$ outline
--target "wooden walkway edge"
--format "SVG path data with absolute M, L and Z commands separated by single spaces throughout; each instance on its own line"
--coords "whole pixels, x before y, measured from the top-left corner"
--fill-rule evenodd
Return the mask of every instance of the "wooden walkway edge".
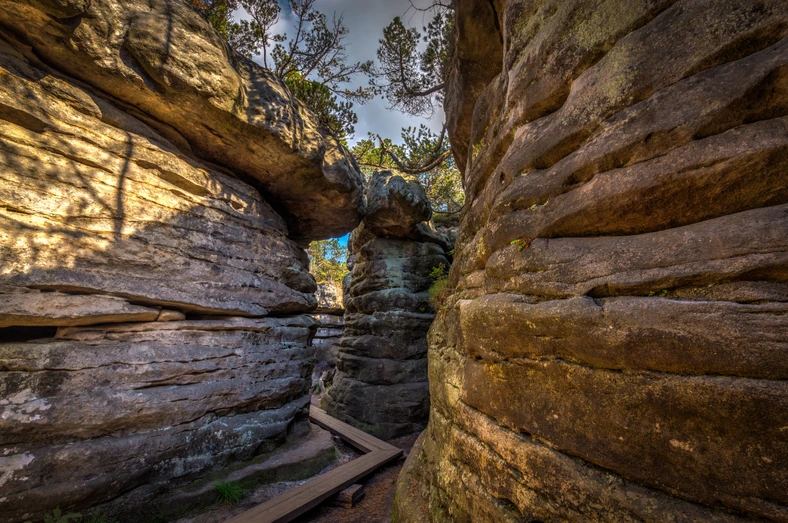
M 288 523 L 382 466 L 397 459 L 403 454 L 402 450 L 336 419 L 317 407 L 310 406 L 310 420 L 316 424 L 338 436 L 351 445 L 362 451 L 365 455 L 317 477 L 313 478 L 301 485 L 286 492 L 226 521 L 226 523 Z

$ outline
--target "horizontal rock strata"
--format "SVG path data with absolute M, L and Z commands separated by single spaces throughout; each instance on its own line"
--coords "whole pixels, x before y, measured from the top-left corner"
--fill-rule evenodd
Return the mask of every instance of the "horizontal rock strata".
M 184 2 L 133 2 L 110 0 L 60 2 L 52 0 L 25 2 L 4 0 L 0 4 L 0 25 L 8 36 L 21 42 L 18 48 L 33 58 L 102 92 L 153 127 L 180 149 L 256 181 L 286 218 L 292 237 L 304 240 L 330 237 L 345 233 L 358 224 L 363 180 L 354 162 L 339 142 L 317 126 L 316 119 L 272 73 L 233 53 L 205 20 Z M 120 147 L 132 147 L 130 140 L 118 139 Z M 8 112 L 20 111 L 12 104 Z M 33 125 L 46 125 L 45 119 Z
M 317 119 L 269 72 L 230 51 L 210 25 L 184 2 L 0 1 L 0 521 L 38 521 L 59 505 L 65 513 L 99 510 L 125 522 L 146 521 L 159 516 L 144 507 L 161 507 L 167 491 L 275 448 L 305 425 L 314 357 L 315 322 L 308 314 L 316 308 L 315 284 L 303 246 L 310 240 L 346 233 L 358 224 L 363 205 L 361 174 L 342 146 L 317 125 Z
M 287 319 L 219 319 L 61 328 L 57 338 L 20 343 L 0 343 L 0 445 L 5 473 L 0 490 L 5 517 L 13 521 L 34 517 L 54 499 L 62 506 L 88 506 L 112 500 L 119 495 L 132 497 L 163 490 L 170 483 L 189 479 L 229 461 L 248 458 L 282 441 L 295 415 L 305 415 L 314 351 L 308 344 L 315 331 L 314 321 L 306 315 Z
M 613 2 L 458 1 L 458 54 L 446 106 L 456 156 L 468 155 L 462 166 L 469 202 L 462 216 L 450 281 L 453 291 L 448 312 L 430 330 L 430 423 L 401 474 L 395 510 L 396 521 L 788 521 L 788 365 L 788 250 L 788 154 L 786 68 L 788 57 L 788 7 L 780 1 L 741 4 L 724 0 Z M 472 49 L 498 47 L 502 57 L 497 73 L 474 66 Z
M 323 400 L 326 408 L 331 414 L 381 438 L 392 438 L 418 430 L 426 420 L 429 404 L 427 379 L 426 332 L 435 316 L 427 292 L 433 281 L 431 271 L 442 266 L 447 269 L 446 240 L 426 225 L 432 212 L 424 191 L 413 177 L 389 172 L 378 172 L 373 175 L 367 191 L 367 213 L 360 227 L 353 232 L 350 241 L 352 271 L 345 299 L 344 335 L 337 349 L 337 371 L 332 384 Z
M 321 396 L 331 386 L 336 370 L 336 362 L 338 347 L 344 332 L 344 315 L 333 312 L 337 309 L 332 309 L 332 313 L 323 312 L 311 315 L 317 325 L 317 330 L 312 343 L 315 349 L 316 362 L 312 377 L 312 393 Z
M 39 81 L 43 72 L 29 65 L 6 46 L 6 54 L 0 54 L 2 97 L 15 105 L 13 116 L 0 119 L 0 202 L 1 282 L 43 289 L 122 296 L 138 302 L 164 305 L 194 311 L 264 315 L 270 312 L 297 312 L 314 308 L 314 282 L 307 270 L 306 255 L 288 237 L 285 223 L 252 187 L 179 152 L 151 128 L 82 88 L 51 77 Z

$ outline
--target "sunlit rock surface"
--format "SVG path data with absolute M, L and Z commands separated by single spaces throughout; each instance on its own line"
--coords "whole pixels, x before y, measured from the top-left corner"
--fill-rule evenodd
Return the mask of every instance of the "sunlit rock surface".
M 332 281 L 328 281 L 317 284 L 317 289 L 315 294 L 317 301 L 317 311 L 332 314 L 341 314 L 343 311 L 343 290 L 340 283 Z
M 106 511 L 124 521 L 145 521 L 159 516 L 144 511 L 151 500 L 225 466 L 275 448 L 297 427 L 305 426 L 314 357 L 315 322 L 308 314 L 316 308 L 315 285 L 303 247 L 308 239 L 344 234 L 357 225 L 363 205 L 360 174 L 336 141 L 318 129 L 314 118 L 269 72 L 230 54 L 210 26 L 181 2 L 0 2 L 0 521 L 38 521 L 58 505 L 66 512 Z
M 301 241 L 342 235 L 358 223 L 363 189 L 361 173 L 345 149 L 317 126 L 316 120 L 274 75 L 242 57 L 232 54 L 215 31 L 186 2 L 170 0 L 143 2 L 122 0 L 64 1 L 49 0 L 21 1 L 1 0 L 0 5 L 0 28 L 37 67 L 33 79 L 42 88 L 57 89 L 56 73 L 65 74 L 101 92 L 105 98 L 146 123 L 181 150 L 243 176 L 259 186 L 286 221 L 291 237 Z M 88 116 L 97 111 L 78 107 L 91 104 L 89 94 L 74 97 L 63 94 L 75 109 Z M 51 122 L 43 115 L 32 114 L 24 120 L 39 130 Z M 114 136 L 119 151 L 139 146 L 132 137 Z M 12 103 L 5 113 L 28 112 Z M 9 70 L 8 74 L 19 76 L 20 71 Z
M 430 422 L 399 477 L 395 521 L 788 521 L 788 126 L 788 3 L 777 1 L 744 2 L 724 1 L 455 1 L 459 32 L 446 108 L 455 155 L 462 165 L 469 204 L 463 212 L 450 280 L 453 292 L 444 320 L 434 322 L 429 335 Z M 498 49 L 497 71 L 478 61 L 478 50 Z
M 426 333 L 435 316 L 427 292 L 433 281 L 430 275 L 434 268 L 449 265 L 446 255 L 447 241 L 427 224 L 432 211 L 423 189 L 413 176 L 382 171 L 374 174 L 367 189 L 368 213 L 349 241 L 351 274 L 345 298 L 344 334 L 337 350 L 337 371 L 332 384 L 324 398 L 324 405 L 329 413 L 379 437 L 390 438 L 420 430 L 426 420 L 429 406 Z

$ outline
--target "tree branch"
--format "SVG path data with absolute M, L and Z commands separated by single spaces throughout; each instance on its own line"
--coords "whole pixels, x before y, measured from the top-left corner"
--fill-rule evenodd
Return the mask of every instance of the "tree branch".
M 410 5 L 410 9 L 414 9 L 415 11 L 426 12 L 431 11 L 436 8 L 447 9 L 453 10 L 453 6 L 451 2 L 444 3 L 439 0 L 432 1 L 429 6 L 424 8 L 416 7 L 413 0 L 409 0 Z
M 388 155 L 396 165 L 401 172 L 415 175 L 427 172 L 437 167 L 449 158 L 452 153 L 452 149 L 450 148 L 440 155 L 428 163 L 419 167 L 412 168 L 405 165 L 393 152 L 388 149 L 380 135 L 377 135 L 381 149 L 381 156 L 384 154 Z

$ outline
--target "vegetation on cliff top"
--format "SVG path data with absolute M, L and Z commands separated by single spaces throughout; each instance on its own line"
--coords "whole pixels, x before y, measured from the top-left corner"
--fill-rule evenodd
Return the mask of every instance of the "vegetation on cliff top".
M 431 17 L 422 31 L 406 25 L 402 17 L 396 17 L 383 29 L 375 61 L 349 62 L 347 54 L 346 39 L 349 33 L 341 15 L 330 17 L 316 9 L 316 0 L 288 0 L 293 20 L 292 33 L 273 33 L 283 9 L 277 0 L 189 0 L 238 53 L 256 60 L 280 78 L 300 101 L 313 110 L 322 126 L 346 144 L 353 136 L 358 118 L 353 105 L 363 104 L 377 96 L 382 96 L 391 108 L 417 117 L 431 118 L 442 101 L 453 51 L 455 23 L 453 9 L 447 4 L 437 0 L 420 9 L 412 1 L 410 10 L 422 11 Z M 436 213 L 444 216 L 458 213 L 464 203 L 464 193 L 460 173 L 454 161 L 445 126 L 438 134 L 423 125 L 402 129 L 400 143 L 373 133 L 355 143 L 351 150 L 366 177 L 377 169 L 393 169 L 418 176 Z M 312 274 L 318 282 L 332 281 L 340 282 L 346 273 L 344 248 L 335 240 L 314 241 L 308 249 Z M 368 85 L 351 89 L 346 86 L 358 75 L 365 75 L 369 81 Z M 233 17 L 240 9 L 247 14 L 249 19 Z

